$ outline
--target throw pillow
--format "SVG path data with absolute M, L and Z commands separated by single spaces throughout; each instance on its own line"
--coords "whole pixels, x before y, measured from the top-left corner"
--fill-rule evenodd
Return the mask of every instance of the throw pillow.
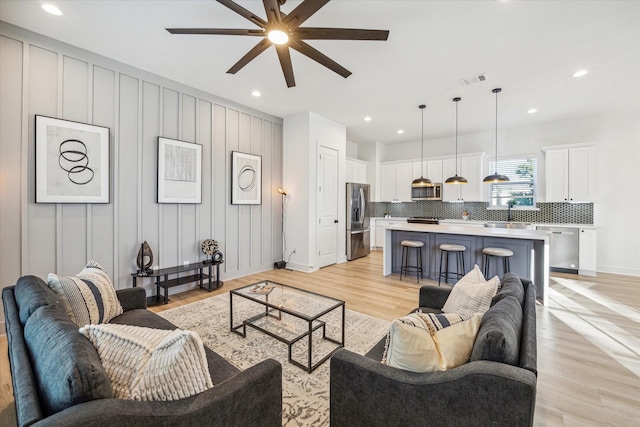
M 522 306 L 524 304 L 525 296 L 525 290 L 523 285 L 518 275 L 514 273 L 506 273 L 503 277 L 502 286 L 493 299 L 491 305 L 495 305 L 499 301 L 509 295 L 515 297 Z
M 79 326 L 104 323 L 121 314 L 123 310 L 111 281 L 106 272 L 96 261 L 90 261 L 83 270 L 74 277 L 64 277 L 51 273 L 48 277 L 48 285 L 57 295 L 70 318 Z
M 78 333 L 78 327 L 69 319 L 61 305 L 45 305 L 35 310 L 27 320 L 24 330 L 24 338 L 29 354 L 21 356 L 30 359 L 38 386 L 36 397 L 24 394 L 23 398 L 29 401 L 38 400 L 44 415 L 48 416 L 78 404 L 98 399 L 113 398 L 113 393 L 111 383 L 107 374 L 95 349 L 87 339 Z
M 95 345 L 105 370 L 111 381 L 115 398 L 145 401 L 162 401 L 177 400 L 194 395 L 213 387 L 203 344 L 199 336 L 195 332 L 176 329 L 172 331 L 120 324 L 103 324 L 99 325 L 87 325 L 79 330 Z
M 382 362 L 393 367 L 414 372 L 426 372 L 443 371 L 457 367 L 468 361 L 478 329 L 480 322 L 480 316 L 473 316 L 466 321 L 454 314 L 413 313 L 403 318 L 394 320 L 391 325 L 386 349 Z
M 457 313 L 464 319 L 469 319 L 475 314 L 482 314 L 488 310 L 492 299 L 498 289 L 500 279 L 496 276 L 486 282 L 477 264 L 472 271 L 468 273 L 454 285 L 442 309 L 446 313 Z
M 520 343 L 523 318 L 523 311 L 519 302 L 512 296 L 506 296 L 490 308 L 482 318 L 479 331 L 471 354 L 470 360 L 486 360 L 505 363 L 517 366 L 519 361 Z

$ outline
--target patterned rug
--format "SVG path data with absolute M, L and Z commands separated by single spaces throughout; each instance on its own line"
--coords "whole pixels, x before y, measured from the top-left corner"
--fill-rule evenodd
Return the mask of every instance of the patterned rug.
M 283 373 L 283 426 L 291 427 L 302 426 L 329 426 L 329 359 L 310 374 L 289 362 L 287 345 L 263 333 L 251 328 L 247 328 L 247 338 L 242 337 L 229 331 L 229 292 L 190 304 L 165 311 L 158 314 L 181 328 L 197 332 L 207 346 L 218 353 L 237 367 L 243 370 L 267 358 L 272 358 L 282 363 Z M 390 322 L 346 309 L 345 317 L 345 348 L 363 355 L 388 332 Z M 264 308 L 234 296 L 234 325 L 238 320 L 247 318 Z M 336 310 L 321 319 L 327 323 L 327 335 L 339 338 L 340 330 L 341 310 Z M 332 349 L 326 341 L 321 339 L 322 333 L 318 331 L 314 333 L 313 356 L 314 360 Z M 295 360 L 306 363 L 308 339 L 302 339 L 293 346 L 293 356 Z M 283 316 L 282 327 L 286 328 L 295 323 L 294 319 Z

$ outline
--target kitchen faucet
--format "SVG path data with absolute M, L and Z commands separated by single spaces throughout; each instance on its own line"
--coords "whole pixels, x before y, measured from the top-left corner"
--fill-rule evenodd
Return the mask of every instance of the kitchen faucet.
M 508 209 L 507 222 L 513 221 L 514 219 L 511 214 L 511 210 L 514 205 L 518 203 L 517 202 L 515 199 L 511 199 L 507 204 L 508 204 Z

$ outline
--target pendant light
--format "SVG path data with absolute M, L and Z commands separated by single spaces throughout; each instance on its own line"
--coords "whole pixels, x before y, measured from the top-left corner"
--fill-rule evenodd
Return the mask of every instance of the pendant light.
M 457 157 L 458 147 L 458 103 L 461 99 L 460 96 L 452 99 L 454 100 L 456 107 L 456 116 L 455 139 L 455 157 L 456 171 L 455 176 L 446 179 L 445 184 L 467 184 L 468 182 L 466 178 L 457 175 L 458 167 Z
M 497 151 L 498 141 L 498 130 L 497 126 L 498 118 L 498 95 L 501 91 L 501 88 L 496 88 L 491 91 L 496 94 L 495 95 L 496 112 L 495 117 L 495 174 L 486 176 L 483 180 L 484 183 L 494 183 L 509 182 L 510 180 L 508 176 L 499 174 L 497 170 L 498 166 L 498 156 Z
M 422 112 L 422 123 L 421 146 L 421 177 L 412 181 L 411 188 L 429 187 L 433 186 L 432 181 L 427 178 L 424 178 L 424 110 L 427 106 L 423 104 L 424 105 L 419 105 L 419 108 Z

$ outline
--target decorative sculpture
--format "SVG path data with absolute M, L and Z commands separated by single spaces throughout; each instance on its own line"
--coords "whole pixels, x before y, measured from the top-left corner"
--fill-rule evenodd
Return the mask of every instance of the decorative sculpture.
M 208 259 L 203 262 L 209 263 L 214 262 L 212 258 L 215 251 L 216 252 L 218 248 L 218 244 L 216 240 L 211 239 L 207 239 L 203 241 L 201 248 L 203 253 L 209 257 Z
M 153 270 L 150 268 L 153 264 L 153 254 L 149 245 L 145 240 L 141 245 L 140 249 L 138 252 L 136 262 L 137 260 L 138 272 L 141 275 L 145 275 Z

